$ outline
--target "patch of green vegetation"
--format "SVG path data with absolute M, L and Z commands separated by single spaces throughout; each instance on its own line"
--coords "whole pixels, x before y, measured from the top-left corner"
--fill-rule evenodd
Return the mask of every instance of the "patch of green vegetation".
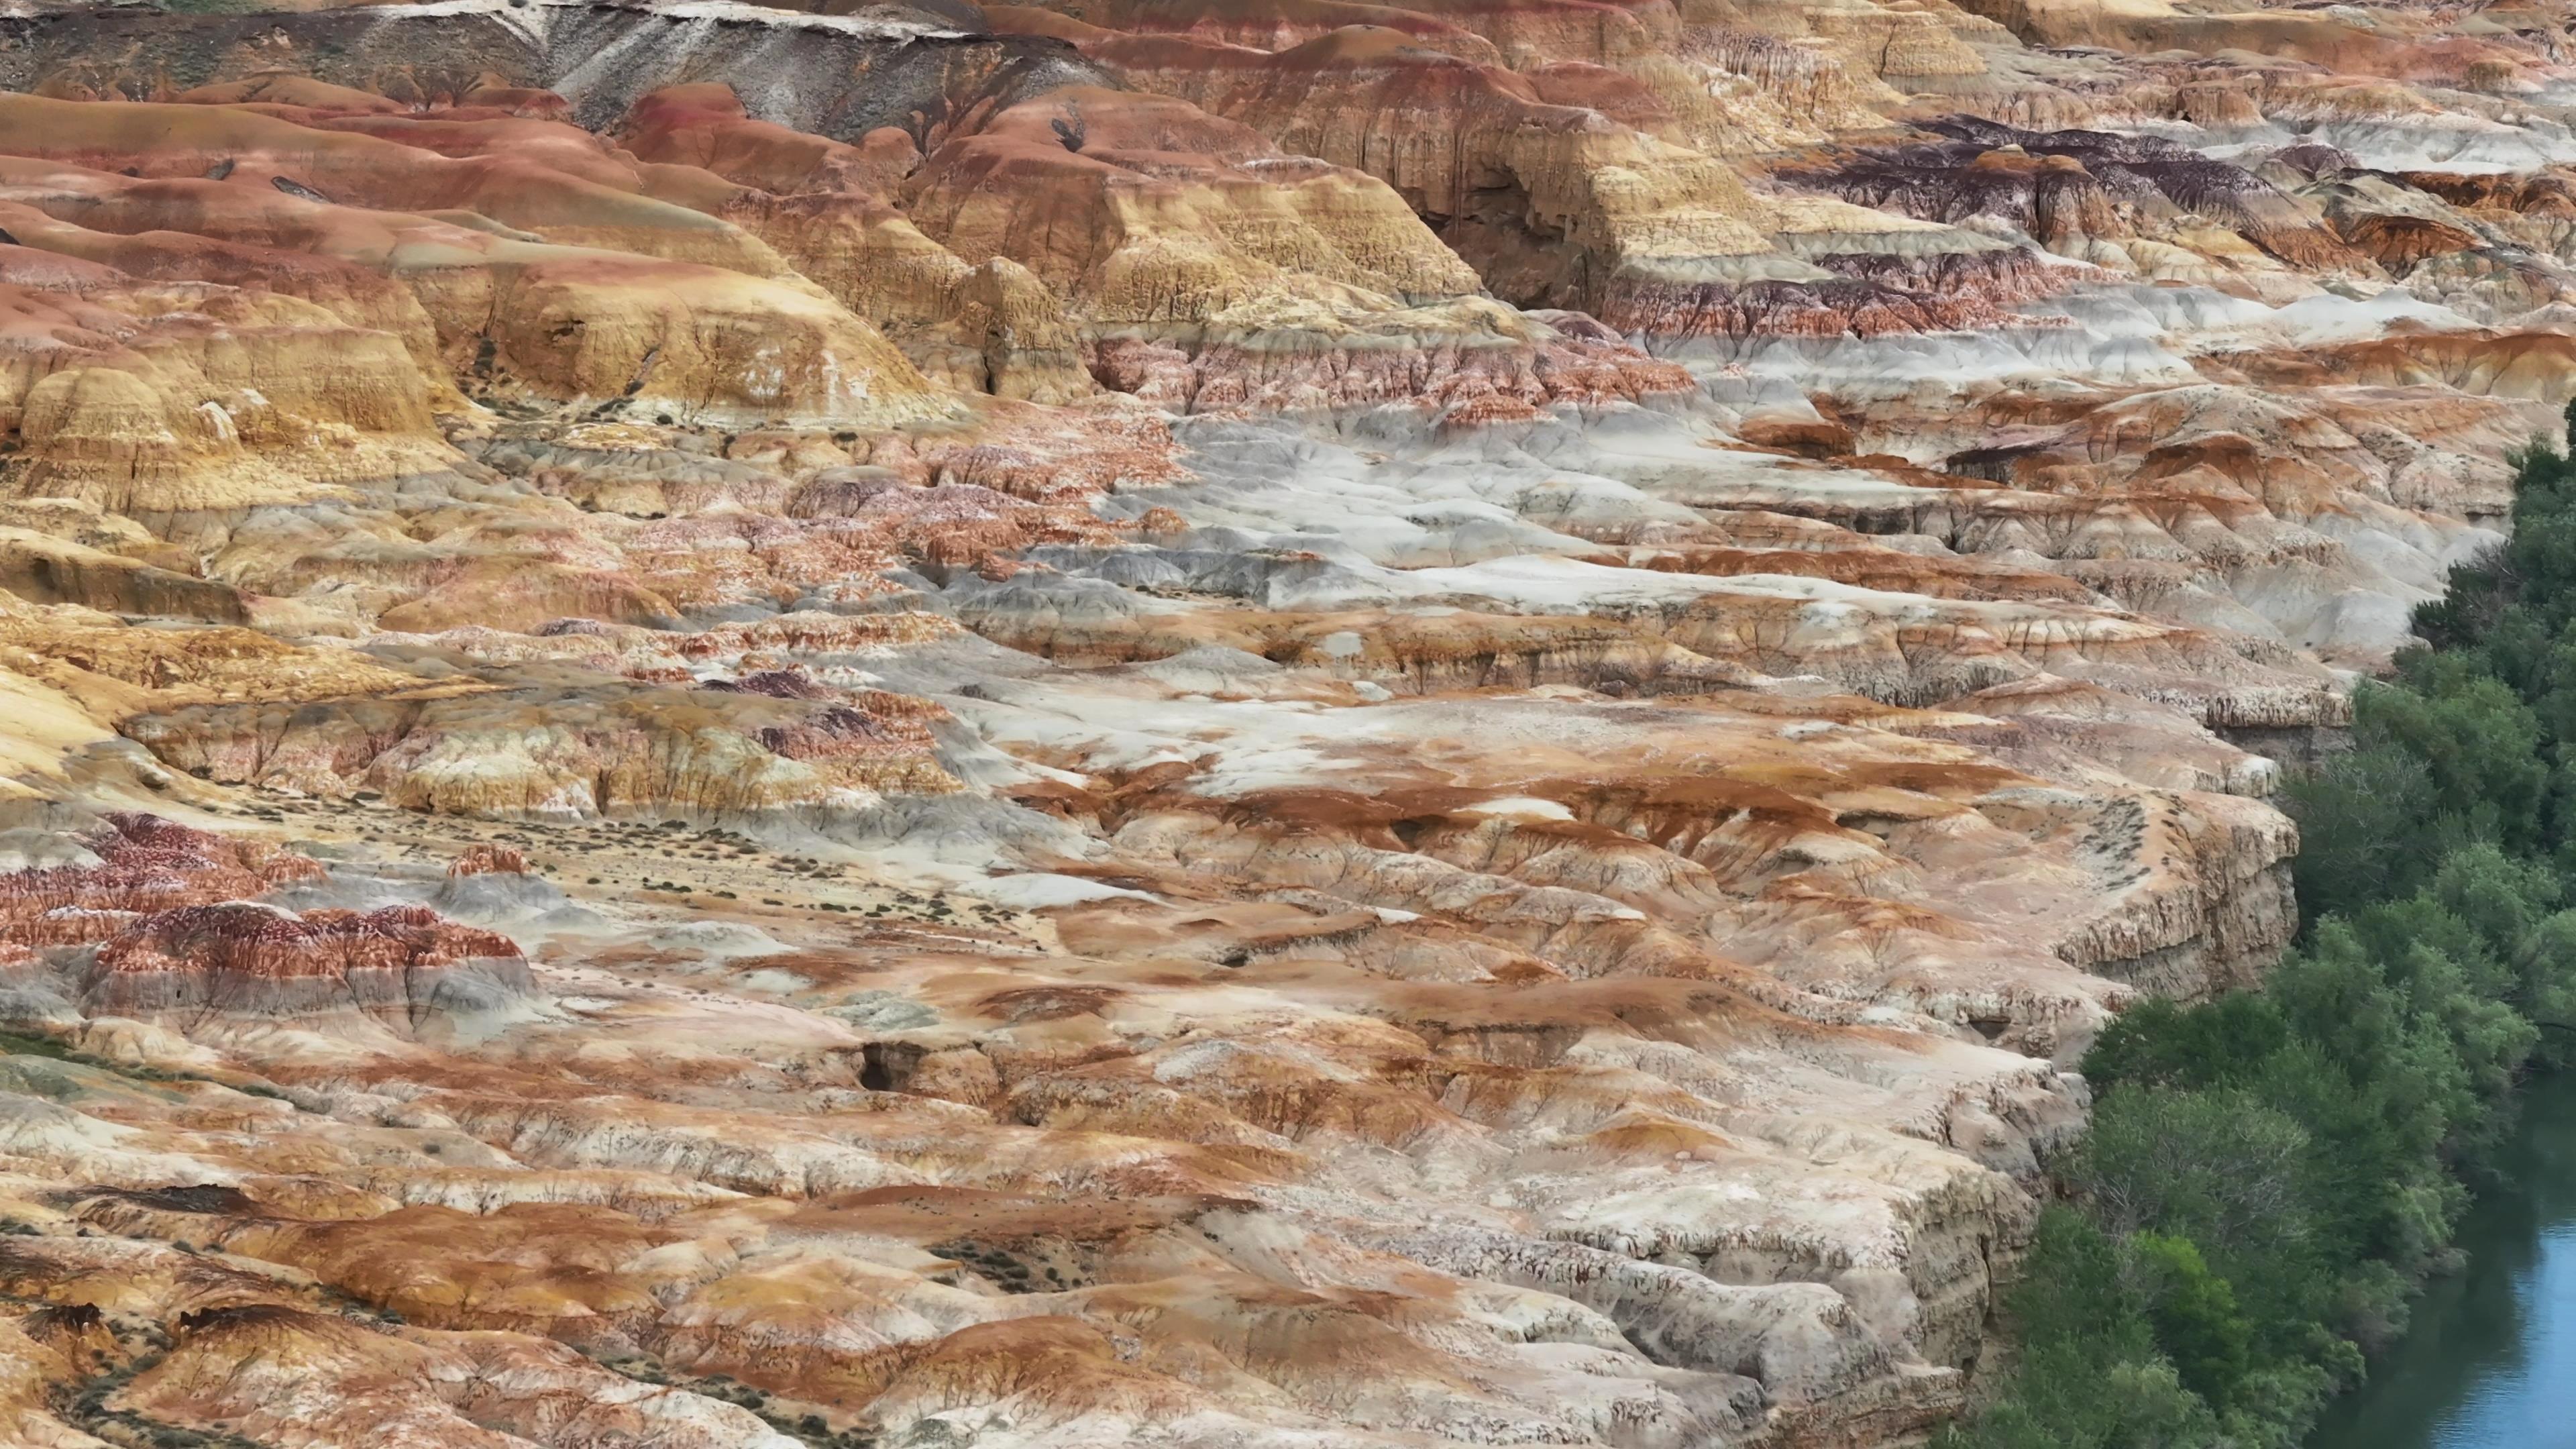
M 0 1029 L 0 1055 L 24 1055 L 64 1061 L 80 1061 L 80 1055 L 73 1052 L 58 1041 L 50 1038 L 23 1034 Z

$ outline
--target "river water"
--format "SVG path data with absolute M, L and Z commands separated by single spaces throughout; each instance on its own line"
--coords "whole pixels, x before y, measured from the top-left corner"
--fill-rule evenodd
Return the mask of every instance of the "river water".
M 2373 1365 L 2370 1384 L 2334 1405 L 2309 1442 L 2309 1449 L 2576 1449 L 2576 1071 L 2535 1080 L 2524 1093 L 2521 1126 L 2501 1162 L 2508 1182 L 2480 1199 L 2463 1221 L 2458 1243 L 2470 1256 L 2465 1272 L 2433 1281 L 2415 1306 L 2410 1331 L 2401 1344 Z

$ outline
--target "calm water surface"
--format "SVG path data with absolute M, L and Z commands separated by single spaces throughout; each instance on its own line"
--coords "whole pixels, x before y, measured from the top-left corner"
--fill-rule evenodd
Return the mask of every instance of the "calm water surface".
M 2521 1128 L 2504 1164 L 2512 1180 L 2480 1200 L 2463 1223 L 2458 1244 L 2470 1254 L 2469 1268 L 2456 1277 L 2436 1280 L 2416 1305 L 2408 1338 L 2374 1367 L 2371 1384 L 2334 1407 L 2309 1443 L 2309 1449 L 2576 1449 L 2576 1072 L 2535 1081 L 2525 1095 Z

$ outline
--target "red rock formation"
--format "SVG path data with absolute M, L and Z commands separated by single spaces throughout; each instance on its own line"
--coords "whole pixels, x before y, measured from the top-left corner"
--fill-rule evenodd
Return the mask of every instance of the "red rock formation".
M 394 273 L 429 316 L 442 354 L 481 390 L 514 379 L 561 393 L 628 398 L 695 416 L 749 409 L 771 417 L 827 409 L 847 417 L 927 409 L 923 381 L 865 322 L 783 278 L 787 266 L 751 234 L 704 212 L 641 195 L 642 183 L 601 150 L 594 180 L 518 156 L 480 154 L 499 139 L 476 131 L 470 159 L 454 160 L 399 142 L 295 125 L 277 117 L 207 106 L 133 111 L 20 97 L 25 123 L 45 132 L 48 145 L 23 148 L 46 159 L 0 162 L 0 196 L 90 232 L 190 232 L 239 247 L 305 252 Z M 483 221 L 470 227 L 420 214 L 450 207 L 529 227 L 547 242 Z M 260 156 L 318 181 L 253 171 L 244 156 Z M 188 138 L 188 147 L 158 144 L 165 132 Z
M 1586 318 L 1557 313 L 1555 325 L 1529 329 L 1527 338 L 1396 334 L 1316 347 L 1280 348 L 1222 344 L 1190 350 L 1179 344 L 1138 338 L 1105 337 L 1092 349 L 1091 368 L 1104 385 L 1174 411 L 1199 412 L 1235 409 L 1294 413 L 1404 401 L 1433 409 L 1455 422 L 1517 421 L 1555 404 L 1596 405 L 1686 393 L 1692 385 L 1681 368 L 1651 359 Z
M 79 839 L 96 863 L 29 869 L 0 874 L 0 939 L 27 945 L 80 944 L 107 939 L 129 919 L 258 895 L 277 887 L 323 876 L 323 867 L 308 858 L 250 840 L 198 830 L 146 813 L 113 813 Z
M 524 874 L 527 869 L 525 858 L 517 849 L 481 843 L 460 854 L 448 867 L 448 878 L 455 879 L 488 874 Z
M 2423 218 L 2376 215 L 2359 218 L 2343 228 L 2344 240 L 2394 274 L 2401 274 L 2428 258 L 2470 250 L 2485 244 L 2482 238 L 2462 228 Z
M 1818 283 L 1771 281 L 1740 285 L 1630 283 L 1621 287 L 1601 316 L 1612 327 L 1661 339 L 1712 337 L 1883 337 L 1916 333 L 1977 330 L 2006 324 L 2008 304 L 2058 289 L 2065 282 L 2028 263 L 2026 253 L 2004 252 L 1940 257 L 1927 262 L 1890 258 L 1849 258 L 1858 277 Z M 2055 324 L 2022 317 L 2011 325 L 2042 328 Z
M 255 705 L 187 710 L 130 721 L 125 730 L 175 766 L 227 783 L 253 783 L 341 800 L 368 789 L 409 808 L 530 818 L 755 814 L 852 805 L 877 793 L 940 794 L 958 787 L 936 760 L 917 711 L 899 697 L 875 695 L 818 701 L 739 691 L 693 690 L 578 674 L 577 681 L 408 701 L 356 700 L 303 712 L 273 736 Z M 887 638 L 892 620 L 825 616 L 779 627 L 760 625 L 678 641 L 685 655 L 707 657 L 770 646 Z M 790 756 L 771 742 L 844 741 L 843 746 Z M 870 698 L 883 700 L 887 722 L 848 718 Z
M 447 922 L 425 906 L 392 906 L 369 912 L 315 910 L 299 914 L 257 904 L 230 902 L 157 911 L 129 920 L 99 946 L 80 983 L 85 1009 L 122 1014 L 300 1015 L 350 1009 L 413 1026 L 437 1012 L 494 1007 L 533 985 L 516 945 L 504 936 Z
M 2004 215 L 2051 246 L 2064 247 L 2080 239 L 2136 234 L 2182 211 L 2221 221 L 2272 256 L 2301 269 L 2332 271 L 2368 265 L 2274 188 L 2235 166 L 2207 158 L 2171 141 L 2087 131 L 2037 132 L 1960 116 L 1929 125 L 1952 140 L 1943 144 L 1869 151 L 1841 165 L 1787 174 L 1852 200 L 1934 220 L 1958 221 L 1982 214 Z
M 617 134 L 617 142 L 645 162 L 699 167 L 742 185 L 781 195 L 818 191 L 850 191 L 889 196 L 921 159 L 910 136 L 889 127 L 869 132 L 856 144 L 845 144 L 751 118 L 732 89 L 722 84 L 698 84 L 658 90 L 636 101 Z
M 2468 174 L 2445 172 L 2405 172 L 2400 178 L 2409 185 L 2434 194 L 2450 204 L 2472 210 L 2489 209 L 2523 215 L 2576 221 L 2576 178 L 2559 167 L 2528 175 L 2510 173 Z
M 924 231 L 970 262 L 1007 255 L 1104 324 L 1202 321 L 1268 290 L 1303 290 L 1317 282 L 1405 297 L 1450 297 L 1474 289 L 1473 279 L 1383 188 L 1358 175 L 1284 154 L 1252 129 L 1172 100 L 1084 89 L 1063 91 L 1006 111 L 976 135 L 953 140 L 927 158 L 905 188 L 911 215 Z
M 1678 44 L 1681 28 L 1678 9 L 1668 0 L 1443 0 L 1412 6 L 1342 3 L 1338 0 L 1255 0 L 1242 6 L 1201 0 L 1115 0 L 1097 10 L 1084 6 L 1092 24 L 1141 33 L 1188 33 L 1271 50 L 1285 50 L 1345 27 L 1362 26 L 1395 31 L 1409 44 L 1442 51 L 1469 49 L 1472 36 L 1489 44 L 1492 57 L 1510 57 L 1517 68 L 1529 61 L 1570 60 L 1601 64 Z
M 1603 95 L 1608 82 L 1585 84 L 1566 74 L 1552 87 L 1508 71 L 1413 48 L 1395 31 L 1351 27 L 1277 54 L 1157 36 L 1085 39 L 1083 49 L 1142 87 L 1186 98 L 1219 115 L 1246 123 L 1281 146 L 1380 177 L 1473 263 L 1499 293 L 1521 304 L 1596 307 L 1623 254 L 1649 248 L 1702 255 L 1750 253 L 1759 249 L 1741 218 L 1752 210 L 1734 173 L 1631 129 L 1600 110 L 1550 99 L 1613 99 L 1612 109 L 1648 121 L 1643 102 Z M 1636 178 L 1611 191 L 1598 184 L 1612 167 Z M 1664 210 L 1687 197 L 1687 216 Z M 1586 251 L 1597 254 L 1589 271 L 1579 263 Z

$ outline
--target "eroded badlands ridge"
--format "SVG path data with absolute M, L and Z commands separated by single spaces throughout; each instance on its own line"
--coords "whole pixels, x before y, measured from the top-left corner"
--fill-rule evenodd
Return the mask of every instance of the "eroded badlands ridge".
M 793 1445 L 1870 1445 L 1916 1438 L 1964 1402 L 2047 1155 L 2082 1125 L 2081 1049 L 2140 992 L 2198 996 L 2259 977 L 2293 929 L 2278 764 L 2336 748 L 2348 689 L 2508 509 L 2504 457 L 2576 390 L 2576 157 L 2558 12 L 1692 0 L 1138 0 L 785 7 L 460 1 L 250 13 L 37 7 L 0 16 L 0 1238 L 0 1443 L 787 1448 Z

